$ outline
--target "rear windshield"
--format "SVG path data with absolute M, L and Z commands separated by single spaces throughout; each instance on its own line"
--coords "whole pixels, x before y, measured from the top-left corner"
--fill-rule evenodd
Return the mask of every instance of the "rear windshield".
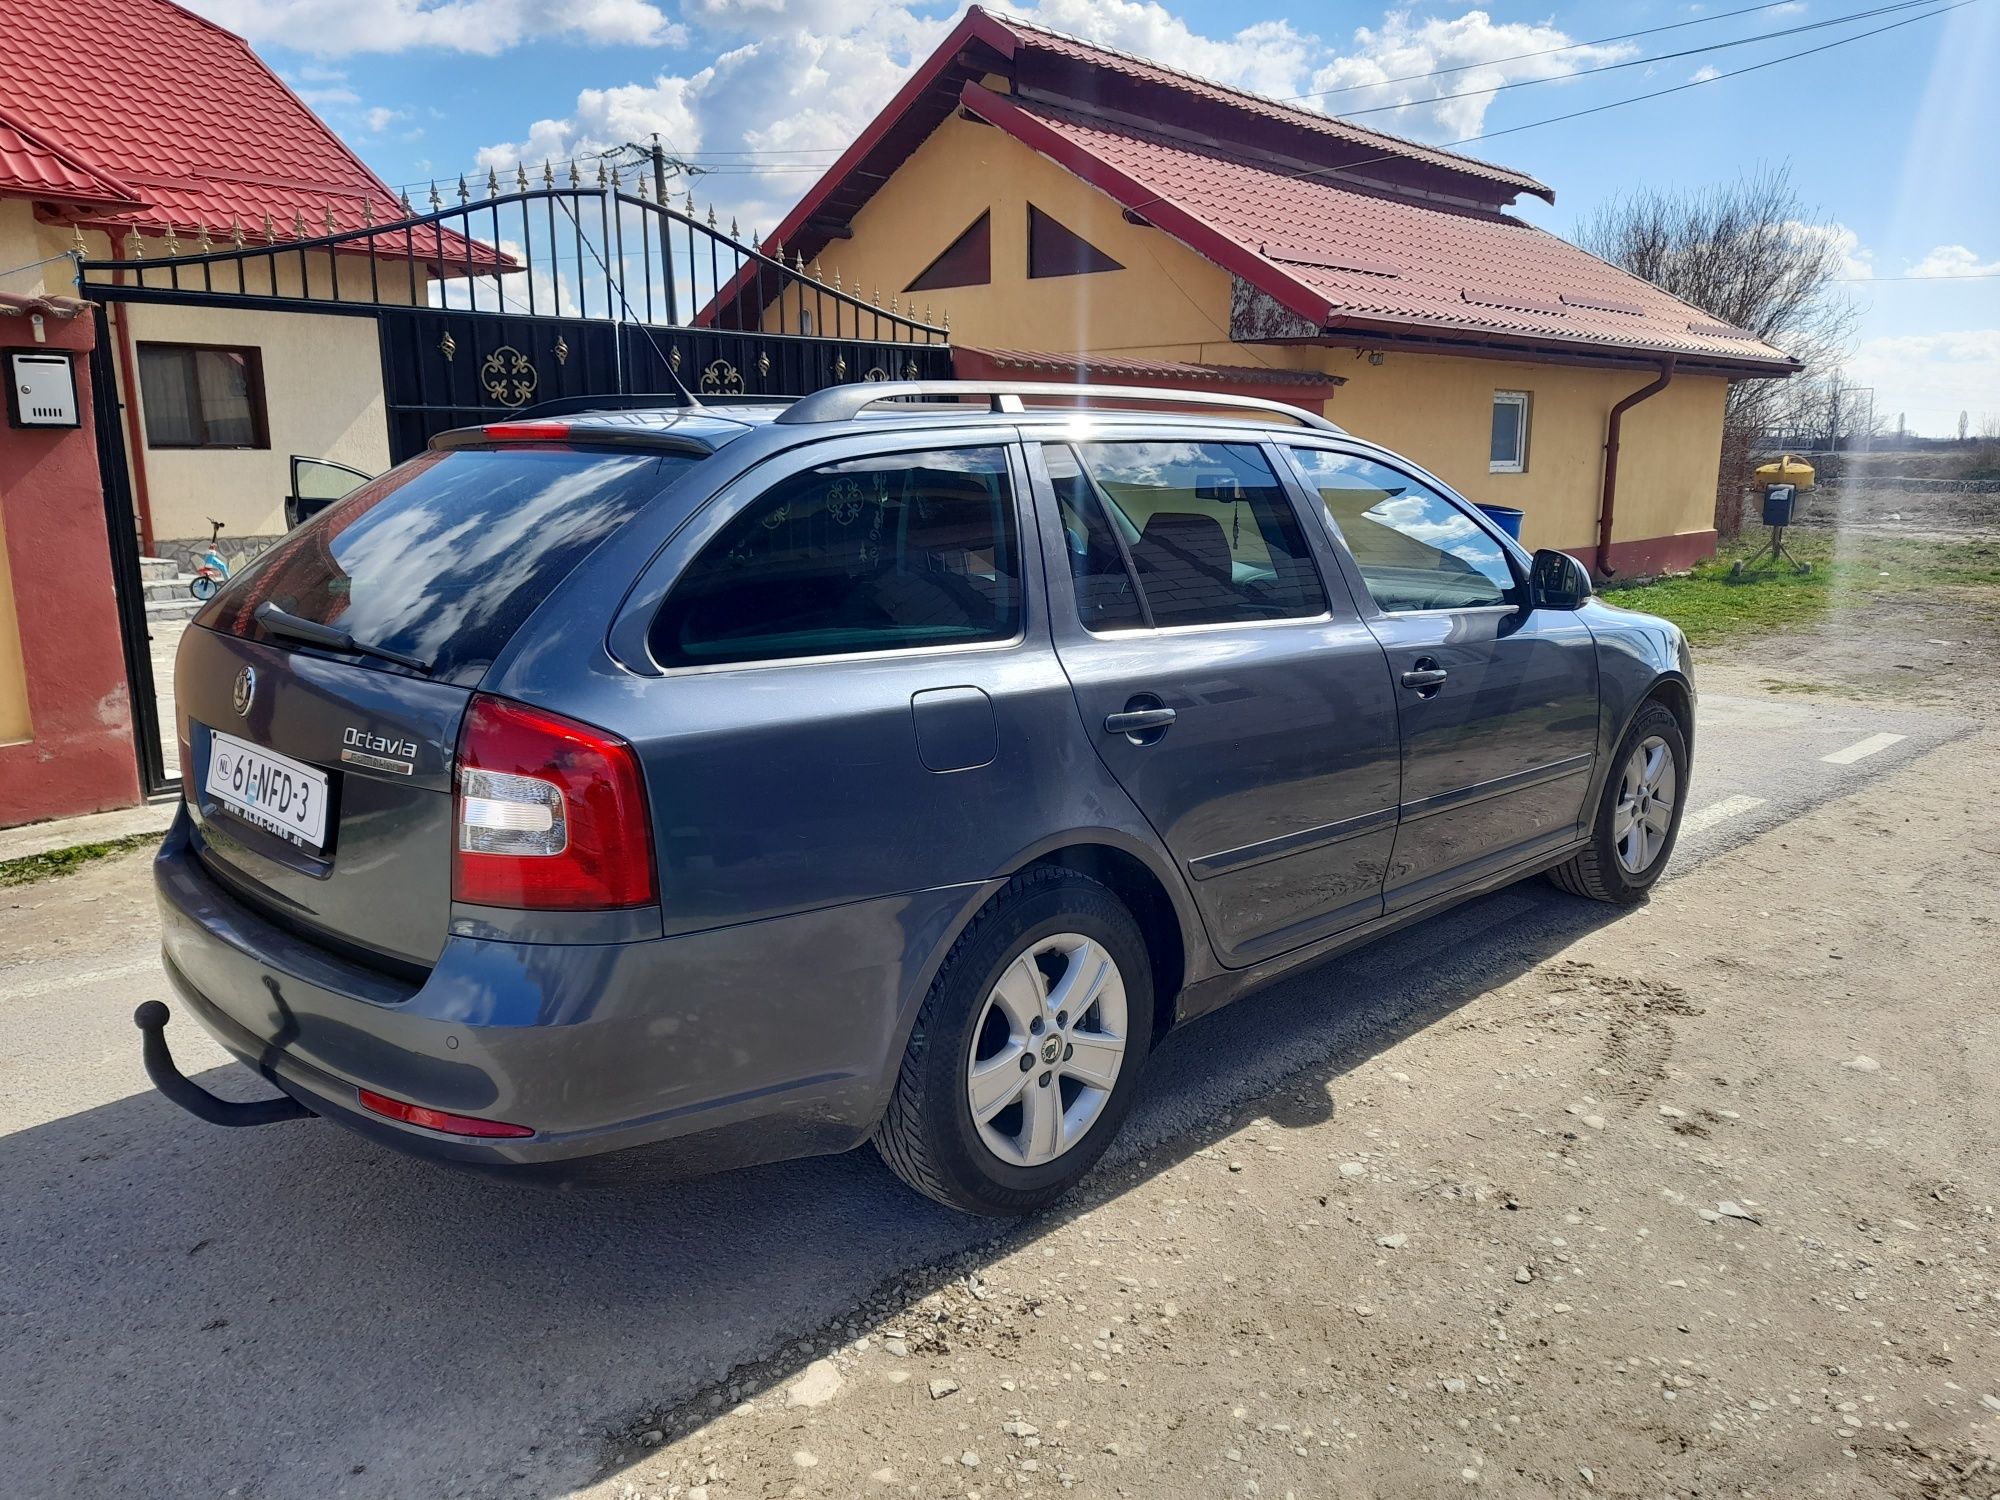
M 430 452 L 404 463 L 293 531 L 221 590 L 196 623 L 251 638 L 268 638 L 252 613 L 265 600 L 305 620 L 340 628 L 359 641 L 423 659 L 438 679 L 476 682 L 523 622 L 588 553 L 697 459 L 688 455 L 545 448 Z

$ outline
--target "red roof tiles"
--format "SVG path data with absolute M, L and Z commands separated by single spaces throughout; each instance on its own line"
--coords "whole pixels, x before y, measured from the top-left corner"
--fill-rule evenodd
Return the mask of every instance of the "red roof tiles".
M 962 366 L 968 355 L 980 368 L 976 374 L 1000 373 L 1028 377 L 1056 376 L 1067 381 L 1201 386 L 1232 390 L 1246 386 L 1294 389 L 1309 399 L 1325 399 L 1345 378 L 1316 371 L 1257 366 L 1144 359 L 1123 356 L 1012 349 L 994 349 L 955 345 L 954 352 Z
M 108 207 L 134 207 L 141 200 L 129 189 L 92 170 L 66 154 L 41 142 L 31 133 L 0 117 L 0 193 L 33 197 L 38 200 L 81 206 Z
M 225 235 L 233 218 L 254 232 L 266 214 L 283 227 L 299 215 L 318 233 L 329 208 L 342 229 L 358 226 L 365 202 L 378 221 L 402 216 L 394 195 L 237 37 L 165 0 L 6 0 L 8 57 L 0 76 L 0 114 L 87 177 L 124 186 L 144 202 L 145 208 L 83 210 L 76 217 L 95 226 L 151 230 L 202 225 Z M 77 204 L 80 194 L 41 190 L 0 139 L 0 191 Z
M 1690 305 L 1540 229 L 1500 212 L 1453 208 L 1356 188 L 1127 129 L 1113 129 L 1067 112 L 1023 105 L 968 84 L 966 107 L 1148 217 L 1319 328 L 1473 330 L 1551 346 L 1569 345 L 1711 359 L 1725 364 L 1790 368 L 1788 357 L 1748 333 L 1703 319 Z M 1301 241 L 1315 248 L 1309 257 L 1288 249 Z
M 1325 114 L 1220 84 L 1005 14 L 994 14 L 992 18 L 1016 36 L 1022 46 L 1083 63 L 1095 70 L 1182 93 L 1196 100 L 1314 134 L 1356 149 L 1342 155 L 1346 167 L 1357 168 L 1394 159 L 1419 162 L 1451 172 L 1483 179 L 1554 202 L 1554 191 L 1531 176 L 1491 163 L 1334 118 Z

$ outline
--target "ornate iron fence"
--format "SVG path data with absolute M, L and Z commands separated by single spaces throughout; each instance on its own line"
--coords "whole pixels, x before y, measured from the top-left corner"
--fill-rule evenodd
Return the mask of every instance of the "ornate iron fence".
M 326 208 L 315 225 L 300 210 L 289 224 L 194 226 L 149 242 L 128 231 L 109 260 L 79 260 L 82 294 L 106 302 L 200 304 L 377 318 L 393 457 L 406 458 L 439 430 L 556 397 L 659 392 L 680 384 L 709 395 L 802 395 L 828 385 L 868 378 L 950 378 L 948 330 L 917 310 L 820 276 L 816 267 L 721 225 L 712 207 L 704 219 L 690 199 L 663 203 L 616 167 L 599 165 L 592 185 L 572 161 L 564 183 L 550 164 L 534 183 L 525 167 L 514 169 L 511 188 L 492 172 L 479 199 L 461 178 L 454 205 L 432 187 L 426 212 L 403 200 L 403 218 L 340 225 Z

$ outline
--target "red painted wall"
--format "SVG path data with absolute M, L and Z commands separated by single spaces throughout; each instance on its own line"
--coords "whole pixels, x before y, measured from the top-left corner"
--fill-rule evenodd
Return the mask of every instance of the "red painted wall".
M 140 799 L 131 710 L 93 431 L 88 355 L 96 332 L 87 308 L 60 299 L 44 305 L 45 349 L 73 351 L 84 426 L 77 429 L 16 429 L 0 413 L 0 499 L 26 675 L 32 739 L 0 747 L 0 827 L 131 805 Z M 0 348 L 34 347 L 29 304 L 12 298 L 0 314 Z M 76 309 L 74 317 L 56 317 L 57 309 Z

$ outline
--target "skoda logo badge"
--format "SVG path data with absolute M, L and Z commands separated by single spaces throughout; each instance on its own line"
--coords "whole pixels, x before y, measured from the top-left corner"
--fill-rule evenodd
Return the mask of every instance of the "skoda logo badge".
M 253 668 L 246 665 L 238 673 L 234 682 L 232 698 L 234 708 L 239 717 L 247 716 L 253 702 L 256 685 L 256 675 Z

